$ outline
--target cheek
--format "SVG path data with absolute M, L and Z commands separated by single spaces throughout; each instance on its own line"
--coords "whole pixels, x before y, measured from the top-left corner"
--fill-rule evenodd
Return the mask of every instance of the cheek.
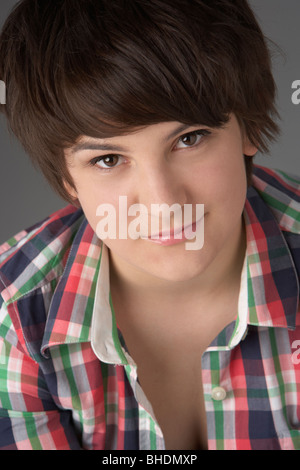
M 106 189 L 101 185 L 90 181 L 86 183 L 82 181 L 77 187 L 77 195 L 82 209 L 90 225 L 95 232 L 98 223 L 101 217 L 97 215 L 97 210 L 100 205 L 104 205 L 107 207 L 111 207 L 116 208 L 116 212 L 118 213 L 118 197 L 119 195 L 113 192 Z
M 247 182 L 244 168 L 241 166 L 240 171 L 235 171 L 234 175 L 229 173 L 228 176 L 222 185 L 220 184 L 219 190 L 217 194 L 218 200 L 217 198 L 216 203 L 219 209 L 218 213 L 219 219 L 223 221 L 223 226 L 228 228 L 236 226 L 241 219 L 245 203 L 247 191 Z
M 227 211 L 234 210 L 234 212 L 243 210 L 247 191 L 247 181 L 244 161 L 244 157 L 239 153 L 235 155 L 224 152 L 223 154 L 220 152 L 217 159 L 213 159 L 206 165 L 201 167 L 197 173 L 193 177 L 193 185 L 197 188 L 199 202 L 206 204 L 209 207 L 215 206 L 215 209 L 222 208 Z

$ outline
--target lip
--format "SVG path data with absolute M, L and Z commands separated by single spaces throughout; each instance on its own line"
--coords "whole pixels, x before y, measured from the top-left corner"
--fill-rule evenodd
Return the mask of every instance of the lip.
M 186 241 L 190 240 L 192 238 L 187 238 L 185 235 L 186 232 L 195 232 L 198 224 L 204 219 L 202 218 L 196 221 L 189 225 L 181 227 L 177 229 L 170 230 L 170 232 L 160 232 L 159 234 L 151 235 L 151 237 L 141 237 L 142 239 L 150 242 L 156 244 L 163 246 L 170 246 L 179 244 Z M 178 235 L 182 235 L 179 238 Z

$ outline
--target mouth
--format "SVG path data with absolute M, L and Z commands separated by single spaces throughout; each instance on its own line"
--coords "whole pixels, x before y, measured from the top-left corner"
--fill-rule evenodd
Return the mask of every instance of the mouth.
M 186 241 L 191 240 L 196 236 L 197 228 L 203 219 L 203 217 L 197 221 L 196 221 L 189 225 L 183 226 L 179 228 L 168 231 L 160 232 L 157 234 L 152 234 L 148 237 L 141 237 L 142 239 L 150 242 L 156 244 L 163 246 L 169 246 L 179 244 Z

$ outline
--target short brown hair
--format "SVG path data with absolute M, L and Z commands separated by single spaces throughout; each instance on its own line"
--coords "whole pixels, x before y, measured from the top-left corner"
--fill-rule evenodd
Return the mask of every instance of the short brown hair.
M 267 43 L 253 13 L 246 0 L 83 0 L 59 0 L 54 2 L 39 0 L 22 0 L 17 4 L 4 24 L 0 39 L 0 77 L 6 84 L 6 104 L 1 106 L 7 117 L 10 127 L 34 162 L 42 171 L 53 188 L 66 200 L 71 201 L 63 185 L 64 180 L 74 187 L 66 166 L 64 150 L 72 145 L 83 135 L 99 138 L 121 135 L 137 127 L 165 121 L 174 121 L 218 127 L 226 122 L 230 113 L 234 113 L 245 130 L 249 140 L 263 152 L 268 151 L 268 144 L 278 134 L 278 127 L 274 119 L 277 115 L 275 104 L 275 85 L 271 70 L 271 59 Z M 247 174 L 250 179 L 252 159 L 247 158 Z

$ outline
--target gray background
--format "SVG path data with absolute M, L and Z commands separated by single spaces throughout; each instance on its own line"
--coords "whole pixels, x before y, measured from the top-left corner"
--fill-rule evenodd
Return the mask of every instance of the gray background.
M 291 86 L 294 80 L 300 80 L 299 40 L 300 36 L 299 28 L 300 8 L 300 0 L 250 0 L 266 36 L 280 46 L 285 55 L 276 54 L 274 58 L 274 73 L 278 89 L 278 106 L 282 121 L 281 122 L 282 133 L 278 141 L 272 147 L 269 155 L 256 157 L 256 163 L 272 168 L 281 168 L 288 172 L 300 175 L 300 162 L 298 154 L 298 149 L 300 126 L 300 105 L 294 105 L 291 100 L 292 92 Z M 28 157 L 15 139 L 9 136 L 3 116 L 0 115 L 0 135 L 1 145 L 0 156 L 1 160 L 0 211 L 1 226 L 0 231 L 0 244 L 19 231 L 34 224 L 56 210 L 67 204 L 53 193 L 44 179 L 32 166 Z M 17 2 L 13 0 L 1 0 L 0 13 L 0 27 L 1 27 L 10 10 Z

